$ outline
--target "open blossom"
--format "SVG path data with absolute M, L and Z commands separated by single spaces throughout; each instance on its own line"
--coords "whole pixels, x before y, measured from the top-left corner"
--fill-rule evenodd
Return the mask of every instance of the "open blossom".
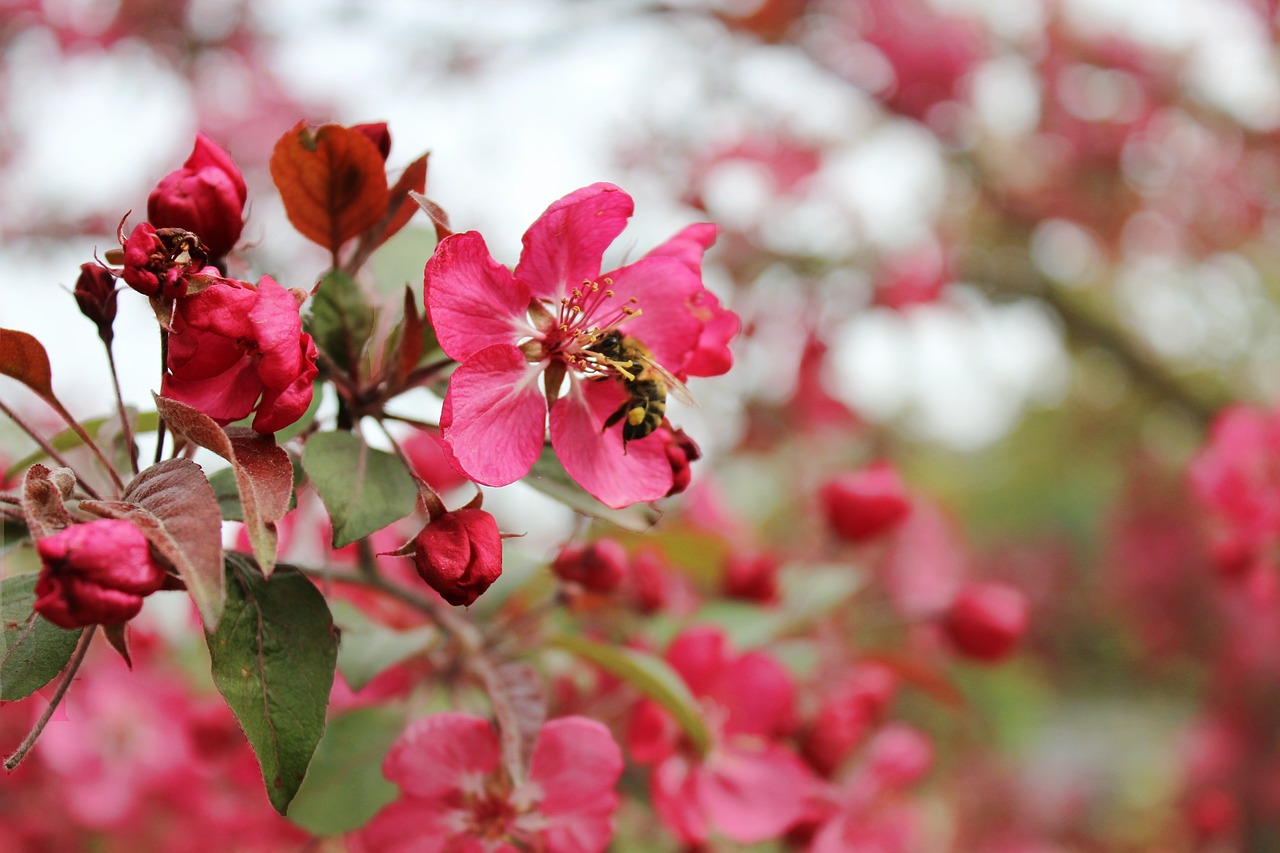
M 443 351 L 460 364 L 451 378 L 441 417 L 442 437 L 457 467 L 475 481 L 494 486 L 510 484 L 526 474 L 541 453 L 549 419 L 551 443 L 567 472 L 588 491 L 612 508 L 660 498 L 674 489 L 675 471 L 664 442 L 636 438 L 624 445 L 621 427 L 605 429 L 604 424 L 629 397 L 622 380 L 641 366 L 609 358 L 600 352 L 600 341 L 613 329 L 642 343 L 656 363 L 678 377 L 718 375 L 732 364 L 727 344 L 736 332 L 739 319 L 702 286 L 700 270 L 702 254 L 715 238 L 715 226 L 695 224 L 635 262 L 601 275 L 602 253 L 621 232 L 634 207 L 631 198 L 616 186 L 600 183 L 578 190 L 550 206 L 526 232 L 520 259 L 513 272 L 493 261 L 482 237 L 475 232 L 451 235 L 442 242 L 424 270 L 427 307 Z
M 194 407 L 223 425 L 255 413 L 251 428 L 261 433 L 271 433 L 293 424 L 305 413 L 312 399 L 312 383 L 317 374 L 317 350 L 311 336 L 302 332 L 298 303 L 292 294 L 265 275 L 256 286 L 231 279 L 220 279 L 199 292 L 177 302 L 169 348 L 166 374 L 162 382 L 162 395 Z
M 702 758 L 681 737 L 674 721 L 650 699 L 638 704 L 628 731 L 628 746 L 635 761 L 653 765 L 651 784 L 654 807 L 660 820 L 686 845 L 703 845 L 713 833 L 741 843 L 755 843 L 780 836 L 804 817 L 817 780 L 793 752 L 779 741 L 794 728 L 795 687 L 785 668 L 761 651 L 734 655 L 719 628 L 691 628 L 675 639 L 665 657 L 705 708 L 704 718 L 711 722 L 713 745 Z
M 570 716 L 548 721 L 539 732 L 525 782 L 515 784 L 503 770 L 499 737 L 487 720 L 463 713 L 446 712 L 415 721 L 392 746 L 383 764 L 384 776 L 401 787 L 402 797 L 383 809 L 352 839 L 352 850 L 370 853 L 416 853 L 420 851 L 457 851 L 461 853 L 515 853 L 519 850 L 538 850 L 547 853 L 598 853 L 606 848 L 614 833 L 612 815 L 619 802 L 614 789 L 623 767 L 620 750 L 605 726 L 586 717 Z
M 35 589 L 37 597 L 34 610 L 56 625 L 70 630 L 93 624 L 116 624 L 128 621 L 139 613 L 144 598 L 160 589 L 165 584 L 166 572 L 151 552 L 147 539 L 131 521 L 102 519 L 69 527 L 36 543 L 42 567 Z
M 210 256 L 216 258 L 224 256 L 233 248 L 243 229 L 243 212 L 247 197 L 247 187 L 241 172 L 227 152 L 201 132 L 191 154 L 181 168 L 165 176 L 152 191 L 148 199 L 148 220 L 159 227 L 179 228 L 194 233 L 207 248 Z

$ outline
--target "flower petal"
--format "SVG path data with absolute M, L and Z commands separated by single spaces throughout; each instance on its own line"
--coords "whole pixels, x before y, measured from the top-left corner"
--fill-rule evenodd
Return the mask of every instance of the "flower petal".
M 613 834 L 612 815 L 619 802 L 614 789 L 623 768 L 621 751 L 607 728 L 596 720 L 575 716 L 548 721 L 540 731 L 531 759 L 530 778 L 542 788 L 544 794 L 538 808 L 549 824 L 545 830 L 548 849 L 570 853 L 597 853 L 605 849 Z
M 666 495 L 672 486 L 673 474 L 662 442 L 648 437 L 630 442 L 624 454 L 620 426 L 603 429 L 604 422 L 627 398 L 619 383 L 611 381 L 585 381 L 574 376 L 570 393 L 556 401 L 550 412 L 551 439 L 557 455 L 568 474 L 587 491 L 609 507 L 617 509 L 639 502 L 656 500 Z
M 647 253 L 644 257 L 654 257 L 663 256 L 675 258 L 683 263 L 701 279 L 701 265 L 704 252 L 715 242 L 718 232 L 717 226 L 711 223 L 696 223 L 683 229 L 667 241 Z
M 482 236 L 477 231 L 451 235 L 442 241 L 424 267 L 424 285 L 427 309 L 442 349 L 453 359 L 463 362 L 485 347 L 500 343 L 512 345 L 535 333 L 527 318 L 530 295 L 527 287 L 491 257 Z
M 706 817 L 728 839 L 747 844 L 778 837 L 805 816 L 809 799 L 814 789 L 814 778 L 800 761 L 782 746 L 768 745 L 751 751 L 728 747 L 713 755 L 702 769 L 698 794 Z
M 704 324 L 691 310 L 690 300 L 703 289 L 700 279 L 681 262 L 670 256 L 645 258 L 607 274 L 612 279 L 613 303 L 622 307 L 634 298 L 633 306 L 641 309 L 639 314 L 625 321 L 621 328 L 624 333 L 640 340 L 650 351 L 661 366 L 674 373 L 681 369 L 698 342 Z
M 534 296 L 551 300 L 554 305 L 574 287 L 586 280 L 595 280 L 599 277 L 602 254 L 623 230 L 634 209 L 634 203 L 629 195 L 612 183 L 596 183 L 571 193 L 548 207 L 524 235 L 522 253 L 515 271 L 516 278 L 526 283 Z
M 401 787 L 407 796 L 422 800 L 439 800 L 497 769 L 500 759 L 500 749 L 497 735 L 488 720 L 461 712 L 445 712 L 422 718 L 411 724 L 390 748 L 383 765 L 383 776 Z
M 529 363 L 519 349 L 509 344 L 496 344 L 473 354 L 451 376 L 441 420 L 442 437 L 458 467 L 470 478 L 485 485 L 496 486 L 507 485 L 525 475 L 541 453 L 545 434 L 545 399 L 536 385 L 543 366 Z
M 178 401 L 198 409 L 222 425 L 246 417 L 252 410 L 262 390 L 254 359 L 244 354 L 239 362 L 211 377 L 203 379 L 187 379 L 167 374 L 161 380 L 161 395 Z
M 460 810 L 437 801 L 406 797 L 389 804 L 381 810 L 358 832 L 347 837 L 348 849 L 353 853 L 443 853 L 456 848 L 448 846 L 457 833 L 456 827 Z
M 303 354 L 298 345 L 302 334 L 302 326 L 298 303 L 291 293 L 268 276 L 263 275 L 258 284 L 258 297 L 248 315 L 262 356 L 259 372 L 265 387 L 280 390 L 286 388 L 296 380 L 302 368 Z

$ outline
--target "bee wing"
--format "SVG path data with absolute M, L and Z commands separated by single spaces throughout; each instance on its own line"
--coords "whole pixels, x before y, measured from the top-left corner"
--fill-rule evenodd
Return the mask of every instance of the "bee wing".
M 695 408 L 698 404 L 685 384 L 651 358 L 644 356 L 640 356 L 645 365 L 662 379 L 670 395 L 680 402 Z

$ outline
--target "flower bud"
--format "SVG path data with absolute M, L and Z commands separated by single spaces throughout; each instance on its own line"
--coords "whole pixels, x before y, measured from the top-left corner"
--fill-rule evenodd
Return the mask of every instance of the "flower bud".
M 148 219 L 157 226 L 178 228 L 195 233 L 208 249 L 211 257 L 220 258 L 229 253 L 239 238 L 243 227 L 243 211 L 247 196 L 247 188 L 242 174 L 227 152 L 203 134 L 198 134 L 193 151 L 181 168 L 172 172 L 160 181 L 148 198 Z
M 834 531 L 840 538 L 853 543 L 865 542 L 888 532 L 902 523 L 910 512 L 911 505 L 897 471 L 885 462 L 878 462 L 858 471 L 839 474 L 821 488 L 819 495 L 827 520 Z
M 187 277 L 201 271 L 207 258 L 206 251 L 195 234 L 179 229 L 166 228 L 158 230 L 149 222 L 140 222 L 126 239 L 120 231 L 124 263 L 122 277 L 130 287 L 146 296 L 167 299 L 176 299 L 186 294 L 188 285 Z
M 663 442 L 665 451 L 673 473 L 673 485 L 666 495 L 668 497 L 681 493 L 687 488 L 691 481 L 691 463 L 701 457 L 700 447 L 682 430 L 673 430 L 665 424 L 654 434 Z
M 961 590 L 953 602 L 945 618 L 945 629 L 950 640 L 961 653 L 976 660 L 991 662 L 999 660 L 1011 653 L 1026 630 L 1028 618 L 1028 606 L 1025 598 L 1019 589 L 1001 583 L 987 582 L 970 584 Z
M 166 573 L 151 551 L 147 539 L 135 525 L 125 520 L 103 519 L 69 527 L 36 543 L 42 567 L 35 589 L 35 611 L 54 624 L 67 629 L 73 629 L 93 624 L 120 624 L 136 616 L 141 609 L 143 598 L 160 589 L 166 581 Z
M 585 546 L 569 547 L 561 551 L 552 564 L 552 570 L 561 580 L 579 583 L 585 588 L 593 592 L 606 593 L 613 591 L 621 584 L 627 573 L 627 554 L 622 545 L 611 539 L 600 539 Z
M 932 742 L 920 731 L 905 723 L 895 722 L 888 724 L 876 734 L 867 747 L 867 767 L 882 784 L 891 788 L 902 788 L 914 783 L 927 773 L 933 763 L 934 749 Z
M 415 539 L 414 562 L 418 574 L 451 605 L 470 606 L 502 573 L 502 547 L 500 534 L 495 519 L 486 511 L 466 508 L 443 514 L 424 527 Z
M 724 595 L 729 598 L 756 602 L 762 604 L 771 604 L 777 602 L 779 595 L 777 576 L 779 565 L 778 559 L 773 554 L 744 552 L 731 554 L 724 565 L 723 582 Z
M 354 125 L 350 129 L 360 132 L 371 140 L 375 144 L 384 162 L 388 158 L 391 146 L 391 139 L 387 124 L 382 122 Z
M 96 324 L 100 338 L 109 345 L 113 336 L 112 327 L 117 311 L 117 299 L 118 293 L 115 287 L 115 277 L 109 270 L 97 263 L 83 263 L 74 290 L 74 296 L 81 313 Z

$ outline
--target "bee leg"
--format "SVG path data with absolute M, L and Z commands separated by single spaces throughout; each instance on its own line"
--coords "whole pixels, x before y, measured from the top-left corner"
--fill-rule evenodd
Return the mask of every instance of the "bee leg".
M 630 401 L 624 401 L 606 420 L 603 425 L 601 431 L 602 433 L 619 422 L 627 413 L 630 406 Z

